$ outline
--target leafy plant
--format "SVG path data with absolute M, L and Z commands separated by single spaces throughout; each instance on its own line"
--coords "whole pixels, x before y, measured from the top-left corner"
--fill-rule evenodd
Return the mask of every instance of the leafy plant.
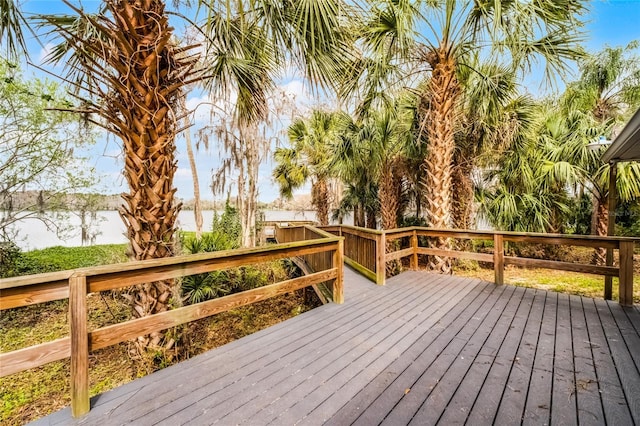
M 229 277 L 225 271 L 217 271 L 212 273 L 198 274 L 184 277 L 182 281 L 182 291 L 186 299 L 187 303 L 192 304 L 198 303 L 225 295 L 230 292 L 228 285 Z

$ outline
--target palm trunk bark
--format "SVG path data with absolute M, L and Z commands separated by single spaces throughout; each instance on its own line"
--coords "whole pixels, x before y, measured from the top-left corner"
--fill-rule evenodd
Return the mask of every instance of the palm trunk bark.
M 312 185 L 312 205 L 315 207 L 318 221 L 321 226 L 325 226 L 329 224 L 328 216 L 329 208 L 329 201 L 327 183 L 325 178 L 319 177 L 317 181 Z
M 377 222 L 376 211 L 372 208 L 366 208 L 366 227 L 370 229 L 377 229 Z
M 455 160 L 455 164 L 452 175 L 452 188 L 451 192 L 452 198 L 452 223 L 454 228 L 459 229 L 469 229 L 471 224 L 471 217 L 473 202 L 473 183 L 471 178 L 471 174 L 473 167 L 471 163 L 468 159 L 464 158 L 461 151 L 457 151 L 454 156 Z
M 129 186 L 129 192 L 122 195 L 125 203 L 120 209 L 120 214 L 126 226 L 133 260 L 144 260 L 173 256 L 175 225 L 180 206 L 175 202 L 173 180 L 176 169 L 175 144 L 176 117 L 173 113 L 180 91 L 178 83 L 184 77 L 174 72 L 181 67 L 171 43 L 172 32 L 164 8 L 164 2 L 156 0 L 115 0 L 108 3 L 113 13 L 116 29 L 121 34 L 113 38 L 115 58 L 109 58 L 110 63 L 116 70 L 123 86 L 117 88 L 117 93 L 110 105 L 113 116 L 122 117 L 122 122 L 115 125 L 115 132 L 122 138 L 125 157 L 124 174 Z M 168 310 L 176 292 L 175 280 L 164 280 L 136 286 L 130 295 L 134 316 L 142 317 Z M 143 349 L 171 344 L 163 341 L 162 332 L 138 338 L 137 347 Z
M 608 227 L 608 208 L 606 198 L 604 200 L 596 199 L 597 204 L 594 210 L 595 210 L 596 220 L 595 235 L 600 236 L 606 236 Z M 606 249 L 602 248 L 595 248 L 593 256 L 592 263 L 596 265 L 604 265 L 606 262 Z
M 429 225 L 434 228 L 449 228 L 451 223 L 451 173 L 455 143 L 454 136 L 455 111 L 460 93 L 460 89 L 455 70 L 456 65 L 455 60 L 451 55 L 451 49 L 447 46 L 443 46 L 432 52 L 428 60 L 432 68 L 432 73 L 429 85 L 429 98 L 425 127 L 428 135 L 429 152 L 424 161 L 426 173 L 424 185 L 427 196 L 427 217 Z M 430 269 L 443 273 L 451 273 L 451 258 L 437 256 L 430 256 L 428 265 Z M 448 240 L 443 238 L 436 238 L 434 244 L 437 249 L 450 249 L 450 244 Z
M 381 225 L 383 230 L 396 228 L 397 224 L 397 213 L 398 205 L 397 190 L 394 184 L 394 178 L 390 162 L 385 162 L 380 173 L 378 194 L 379 198 L 381 215 Z M 387 275 L 393 275 L 399 272 L 399 261 L 386 262 L 386 269 Z M 387 253 L 395 251 L 397 241 L 391 241 L 386 243 L 385 249 Z
M 458 229 L 470 229 L 470 223 L 473 204 L 473 183 L 471 179 L 472 164 L 467 158 L 463 158 L 463 151 L 457 151 L 454 155 L 454 161 L 455 165 L 453 168 L 451 197 L 452 195 L 452 218 L 453 228 Z M 470 249 L 472 243 L 468 240 L 459 240 L 456 245 L 458 250 L 466 251 Z

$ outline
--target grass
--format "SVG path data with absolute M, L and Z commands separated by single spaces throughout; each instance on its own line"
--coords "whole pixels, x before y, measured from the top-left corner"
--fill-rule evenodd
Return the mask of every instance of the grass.
M 571 272 L 542 269 L 528 269 L 506 266 L 504 276 L 505 284 L 534 288 L 600 299 L 604 298 L 604 278 L 600 276 Z M 490 282 L 494 280 L 494 269 L 465 267 L 463 268 L 455 268 L 454 272 L 455 276 L 461 276 L 479 278 Z M 618 300 L 618 279 L 613 277 L 613 300 Z M 640 285 L 634 285 L 634 303 L 640 303 Z M 640 274 L 634 274 L 634 283 L 640 283 Z
M 111 244 L 109 245 L 101 245 L 81 247 L 65 247 L 59 246 L 22 253 L 21 257 L 22 267 L 20 271 L 22 275 L 73 269 L 108 264 L 125 262 L 129 259 L 126 254 L 127 248 L 127 244 Z

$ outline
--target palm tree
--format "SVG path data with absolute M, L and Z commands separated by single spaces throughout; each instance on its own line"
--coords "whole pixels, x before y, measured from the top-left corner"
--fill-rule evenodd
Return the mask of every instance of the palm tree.
M 174 254 L 175 223 L 180 206 L 174 199 L 173 177 L 177 167 L 175 157 L 176 115 L 184 86 L 199 80 L 201 76 L 196 66 L 198 56 L 189 54 L 189 48 L 179 48 L 172 40 L 173 34 L 163 0 L 151 0 L 138 2 L 116 0 L 104 2 L 104 11 L 97 15 L 88 15 L 84 11 L 69 4 L 77 16 L 44 16 L 40 17 L 64 40 L 53 52 L 51 61 L 58 62 L 69 57 L 67 67 L 77 89 L 76 95 L 82 102 L 81 112 L 88 115 L 88 120 L 104 128 L 121 139 L 125 161 L 123 173 L 129 185 L 129 192 L 122 195 L 125 203 L 120 209 L 120 214 L 127 228 L 131 258 L 141 260 L 168 257 Z M 131 295 L 134 316 L 141 317 L 168 310 L 174 293 L 174 280 L 141 284 Z M 157 346 L 161 343 L 162 333 L 139 339 L 139 347 Z
M 579 80 L 569 85 L 561 100 L 561 106 L 566 116 L 578 116 L 578 111 L 593 117 L 593 122 L 588 126 L 592 128 L 590 137 L 594 139 L 600 135 L 613 134 L 618 124 L 640 107 L 640 58 L 636 53 L 639 43 L 634 41 L 626 47 L 607 47 L 597 54 L 588 57 L 580 63 L 581 75 Z M 607 235 L 608 223 L 608 186 L 605 173 L 609 172 L 608 166 L 599 161 L 602 152 L 591 153 L 586 150 L 586 145 L 582 144 L 571 149 L 565 148 L 556 156 L 581 170 L 580 175 L 584 178 L 591 193 L 594 207 L 592 214 L 592 232 L 599 236 Z M 604 264 L 605 249 L 597 249 L 594 254 L 594 263 Z M 619 175 L 617 184 L 626 186 L 628 175 Z M 622 172 L 627 170 L 632 173 L 635 166 L 619 166 L 618 171 Z M 634 185 L 625 189 L 625 194 L 632 189 Z M 605 181 L 601 181 L 604 175 Z
M 637 52 L 640 45 L 638 41 L 634 41 L 624 48 L 620 47 L 606 47 L 601 51 L 584 59 L 580 64 L 581 75 L 579 80 L 569 85 L 564 97 L 565 108 L 576 109 L 585 112 L 590 112 L 600 125 L 609 125 L 622 122 L 628 115 L 633 113 L 640 105 L 640 58 Z
M 79 109 L 92 122 L 121 138 L 125 160 L 124 173 L 130 188 L 123 196 L 125 204 L 120 210 L 131 245 L 131 258 L 150 259 L 173 255 L 175 223 L 180 206 L 174 200 L 173 178 L 176 168 L 175 154 L 176 120 L 183 87 L 207 79 L 214 86 L 237 91 L 236 113 L 237 119 L 250 123 L 263 117 L 266 106 L 264 93 L 273 85 L 274 70 L 289 58 L 303 67 L 312 80 L 327 83 L 333 66 L 335 46 L 344 49 L 345 37 L 341 36 L 343 9 L 340 0 L 310 0 L 298 7 L 293 0 L 284 2 L 271 0 L 226 2 L 217 10 L 218 4 L 201 3 L 208 13 L 205 29 L 209 52 L 212 56 L 206 70 L 199 68 L 197 54 L 191 54 L 193 46 L 177 46 L 174 40 L 164 0 L 105 0 L 97 15 L 91 15 L 68 3 L 75 16 L 43 16 L 39 18 L 63 40 L 53 52 L 52 61 L 67 60 L 68 80 L 76 89 L 81 105 Z M 141 285 L 131 296 L 134 315 L 144 316 L 169 309 L 175 283 L 168 281 Z M 21 46 L 20 38 L 5 35 L 17 29 L 18 15 L 4 15 L 0 28 L 5 40 L 17 40 Z M 140 340 L 142 347 L 159 344 L 162 334 Z M 252 50 L 239 42 L 256 41 Z
M 19 6 L 15 0 L 0 0 L 0 44 L 6 48 L 5 57 L 8 59 L 15 59 L 22 54 L 26 54 L 27 50 L 23 32 L 23 28 L 28 28 L 27 22 L 22 13 Z
M 477 171 L 479 157 L 489 150 L 499 150 L 512 144 L 512 138 L 518 133 L 518 128 L 527 117 L 521 114 L 527 113 L 528 103 L 526 99 L 518 97 L 515 71 L 503 65 L 491 62 L 474 65 L 474 72 L 469 68 L 462 68 L 459 73 L 459 78 L 464 89 L 460 103 L 460 116 L 455 135 L 456 146 L 454 152 L 452 174 L 452 226 L 458 229 L 470 229 L 472 222 L 472 211 L 474 196 L 473 173 Z
M 342 113 L 313 110 L 308 120 L 298 118 L 289 126 L 288 135 L 291 144 L 291 148 L 278 148 L 273 155 L 277 163 L 273 175 L 280 188 L 281 195 L 286 198 L 292 198 L 294 190 L 302 186 L 310 179 L 312 186 L 311 190 L 312 204 L 316 210 L 317 218 L 320 225 L 329 225 L 329 201 L 328 180 L 336 174 L 332 171 L 331 152 L 341 136 L 349 119 Z
M 411 84 L 413 77 L 429 73 L 429 85 L 421 95 L 425 107 L 423 128 L 428 141 L 428 154 L 424 160 L 426 175 L 424 186 L 427 196 L 427 216 L 430 226 L 444 228 L 451 226 L 451 183 L 456 124 L 459 118 L 460 97 L 463 92 L 462 82 L 458 79 L 460 70 L 468 66 L 473 52 L 481 51 L 484 56 L 496 52 L 508 55 L 514 68 L 526 67 L 535 57 L 547 60 L 545 72 L 550 79 L 552 71 L 564 70 L 564 61 L 580 56 L 576 48 L 579 23 L 575 18 L 584 10 L 580 0 L 568 0 L 560 4 L 556 2 L 503 1 L 485 2 L 447 0 L 423 2 L 389 0 L 374 3 L 368 20 L 359 31 L 365 48 L 345 76 L 351 80 L 355 78 L 365 82 L 360 86 L 356 84 L 347 85 L 343 93 L 351 94 L 359 90 L 365 97 L 363 103 L 372 104 L 372 97 L 384 98 L 386 84 L 398 86 Z M 431 268 L 444 272 L 450 272 L 450 260 L 434 257 L 430 261 Z M 442 240 L 436 244 L 442 248 L 448 248 L 447 240 Z
M 497 229 L 502 230 L 524 232 L 549 232 L 558 224 L 560 215 L 568 211 L 565 185 L 548 185 L 548 174 L 544 167 L 548 164 L 548 146 L 544 144 L 545 139 L 536 136 L 546 126 L 538 108 L 536 110 L 530 100 L 523 99 L 519 108 L 520 124 L 513 136 L 510 143 L 484 161 L 485 175 L 482 183 L 476 190 L 476 198 L 479 204 L 479 214 Z
M 608 216 L 607 205 L 609 182 L 610 165 L 601 161 L 602 152 L 589 149 L 588 144 L 594 140 L 598 134 L 606 133 L 606 127 L 602 127 L 591 113 L 586 113 L 575 110 L 566 112 L 561 116 L 557 115 L 557 107 L 550 112 L 552 118 L 547 119 L 554 124 L 548 126 L 553 132 L 543 132 L 541 137 L 551 139 L 546 142 L 550 145 L 549 161 L 545 168 L 548 174 L 549 181 L 557 184 L 579 186 L 590 193 L 595 203 L 593 214 L 596 235 L 607 235 Z M 616 165 L 617 169 L 616 190 L 622 202 L 631 201 L 640 197 L 640 164 L 634 163 L 622 163 Z M 593 261 L 596 264 L 605 264 L 605 250 L 595 249 Z

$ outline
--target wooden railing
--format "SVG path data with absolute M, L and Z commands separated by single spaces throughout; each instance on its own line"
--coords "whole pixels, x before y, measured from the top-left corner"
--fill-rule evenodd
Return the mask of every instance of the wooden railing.
M 419 255 L 434 255 L 493 263 L 495 284 L 504 283 L 504 269 L 506 265 L 543 268 L 608 276 L 619 277 L 619 304 L 626 305 L 633 305 L 633 260 L 634 244 L 640 242 L 640 238 L 610 237 L 489 231 L 444 230 L 418 227 L 403 228 L 383 231 L 340 225 L 320 228 L 335 235 L 345 236 L 344 246 L 345 262 L 351 265 L 378 284 L 385 284 L 385 263 L 410 256 L 410 266 L 413 270 L 418 267 Z M 602 266 L 505 255 L 504 242 L 541 244 L 563 246 L 578 246 L 619 250 L 619 266 Z M 444 250 L 420 245 L 420 237 L 474 240 L 483 240 L 493 243 L 493 253 L 481 253 L 453 250 Z M 404 244 L 396 244 L 397 249 L 387 253 L 388 247 L 394 247 L 390 242 L 405 239 Z M 605 298 L 611 299 L 611 289 L 604 288 Z
M 364 228 L 340 225 L 334 226 L 325 226 L 320 228 L 334 235 L 344 237 L 344 262 L 371 280 L 378 283 L 384 283 L 385 275 L 385 261 L 384 240 L 385 234 L 381 231 Z
M 277 243 L 286 243 L 327 238 L 337 238 L 332 234 L 308 225 L 282 227 L 277 224 L 275 234 Z M 338 250 L 332 253 L 328 252 L 312 255 L 306 255 L 298 256 L 298 259 L 306 266 L 307 272 L 312 273 L 324 270 L 328 267 L 336 262 L 342 263 L 343 257 L 343 240 L 340 238 Z M 328 293 L 327 298 L 342 304 L 344 298 L 342 286 L 336 286 L 334 282 L 342 282 L 342 275 L 339 280 L 325 282 L 319 284 L 326 284 L 330 286 L 327 292 L 324 291 L 322 286 L 314 288 L 319 294 Z
M 93 351 L 131 339 L 200 319 L 241 306 L 246 305 L 309 286 L 329 281 L 333 283 L 334 301 L 341 304 L 343 291 L 342 238 L 308 227 L 299 239 L 290 239 L 288 243 L 250 249 L 233 250 L 103 266 L 0 280 L 0 310 L 15 308 L 62 299 L 69 299 L 70 336 L 22 349 L 0 354 L 0 378 L 62 359 L 71 358 L 71 405 L 74 418 L 89 412 L 89 354 Z M 87 294 L 123 288 L 133 285 L 232 268 L 301 255 L 315 266 L 315 271 L 305 276 L 144 317 L 92 330 L 87 329 Z M 282 233 L 290 238 L 299 238 L 298 231 L 293 230 Z

